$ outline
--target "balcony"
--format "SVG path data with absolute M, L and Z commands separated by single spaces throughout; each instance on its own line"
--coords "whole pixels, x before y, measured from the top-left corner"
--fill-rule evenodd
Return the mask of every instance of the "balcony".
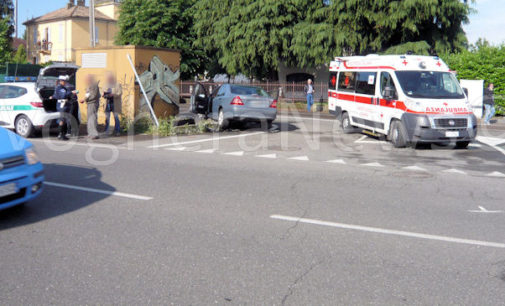
M 41 53 L 46 55 L 50 55 L 52 50 L 52 42 L 48 42 L 47 40 L 42 40 L 44 41 L 38 41 L 36 46 L 36 50 Z

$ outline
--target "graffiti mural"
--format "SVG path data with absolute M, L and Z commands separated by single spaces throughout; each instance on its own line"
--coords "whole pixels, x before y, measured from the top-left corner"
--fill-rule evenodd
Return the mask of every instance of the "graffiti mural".
M 149 68 L 140 75 L 140 80 L 146 92 L 147 97 L 152 107 L 156 97 L 159 96 L 162 101 L 170 105 L 175 105 L 178 109 L 179 95 L 179 89 L 175 82 L 180 78 L 180 70 L 172 71 L 169 66 L 162 62 L 162 60 L 156 55 L 150 60 Z M 144 97 L 142 95 L 141 104 L 144 107 L 146 102 Z

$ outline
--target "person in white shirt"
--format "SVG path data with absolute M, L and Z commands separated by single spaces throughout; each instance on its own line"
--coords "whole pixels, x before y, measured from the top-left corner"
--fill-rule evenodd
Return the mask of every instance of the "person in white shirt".
M 311 108 L 314 102 L 313 96 L 314 92 L 314 88 L 312 84 L 312 80 L 310 79 L 308 79 L 307 84 L 304 88 L 304 91 L 306 95 L 307 103 L 307 111 L 310 112 L 311 112 Z

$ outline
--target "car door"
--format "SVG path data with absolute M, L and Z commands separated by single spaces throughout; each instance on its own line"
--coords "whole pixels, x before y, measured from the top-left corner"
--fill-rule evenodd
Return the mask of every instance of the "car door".
M 211 116 L 212 118 L 217 120 L 217 116 L 219 108 L 219 106 L 223 104 L 225 101 L 229 86 L 225 84 L 216 88 L 211 96 L 211 108 L 212 112 Z
M 356 78 L 355 101 L 359 111 L 357 115 L 358 119 L 356 121 L 361 124 L 372 130 L 380 129 L 380 122 L 377 122 L 378 107 L 376 103 L 376 86 L 377 72 L 372 72 L 361 71 L 356 73 Z
M 387 126 L 391 120 L 392 116 L 392 111 L 394 110 L 396 101 L 398 98 L 398 94 L 393 77 L 389 72 L 384 71 L 380 73 L 380 83 L 378 87 L 379 92 L 377 93 L 379 98 L 379 115 L 381 119 L 385 124 L 384 128 L 384 132 L 387 133 L 386 130 L 389 130 L 389 127 Z M 392 89 L 393 97 L 387 97 L 386 95 L 386 88 Z
M 193 93 L 191 97 L 191 111 L 196 114 L 208 115 L 209 111 L 209 97 L 206 89 L 204 85 L 198 82 L 197 82 L 194 89 Z

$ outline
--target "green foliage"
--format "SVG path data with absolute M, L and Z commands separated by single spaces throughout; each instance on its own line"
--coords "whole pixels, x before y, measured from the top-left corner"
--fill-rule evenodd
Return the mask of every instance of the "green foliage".
M 12 55 L 12 49 L 11 45 L 12 41 L 12 35 L 14 31 L 13 22 L 13 13 L 14 9 L 13 5 L 12 0 L 0 0 L 0 64 L 8 63 L 11 59 Z
M 410 42 L 391 47 L 384 51 L 384 54 L 389 55 L 401 54 L 405 54 L 410 51 L 417 55 L 430 55 L 430 45 L 425 41 L 421 41 L 419 42 Z
M 27 59 L 27 55 L 25 46 L 22 43 L 18 48 L 14 55 L 13 60 L 12 58 L 13 63 L 25 64 L 28 63 Z
M 467 42 L 461 25 L 468 21 L 468 15 L 471 10 L 467 1 L 453 0 L 407 0 L 401 1 L 379 0 L 349 0 L 331 1 L 329 5 L 324 5 L 324 1 L 302 0 L 198 0 L 193 11 L 195 19 L 194 25 L 197 38 L 195 45 L 218 57 L 220 65 L 230 74 L 242 73 L 259 78 L 271 78 L 278 69 L 281 62 L 291 66 L 308 67 L 326 63 L 335 56 L 383 52 L 402 51 L 408 47 L 425 54 L 432 50 L 441 53 L 445 51 L 462 51 L 466 46 Z
M 505 45 L 497 46 L 491 46 L 485 43 L 480 43 L 473 47 L 468 51 L 463 51 L 458 53 L 448 54 L 450 53 L 441 56 L 451 69 L 456 70 L 459 79 L 481 80 L 485 80 L 486 84 L 491 82 L 495 84 L 495 100 L 498 105 L 505 107 Z
M 138 45 L 177 49 L 181 51 L 181 71 L 183 79 L 187 79 L 194 75 L 203 71 L 202 62 L 205 57 L 205 53 L 201 50 L 192 46 L 196 36 L 193 30 L 193 17 L 190 13 L 190 9 L 197 0 L 125 0 L 121 3 L 120 12 L 121 12 L 118 23 L 119 27 L 119 31 L 116 38 L 116 43 L 122 45 Z

